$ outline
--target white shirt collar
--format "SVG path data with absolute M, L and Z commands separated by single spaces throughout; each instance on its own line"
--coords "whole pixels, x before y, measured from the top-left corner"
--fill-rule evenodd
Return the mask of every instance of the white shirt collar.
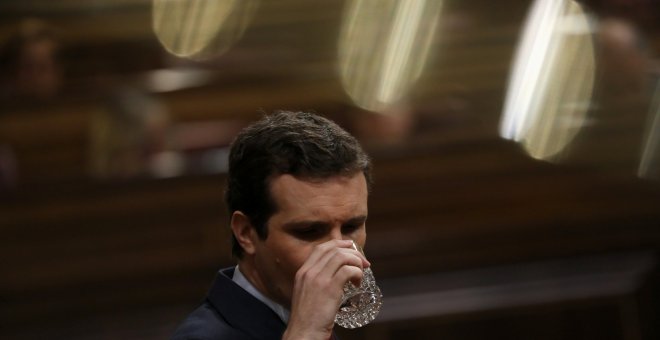
M 235 268 L 234 273 L 232 279 L 235 283 L 241 287 L 253 296 L 265 304 L 275 312 L 285 324 L 287 324 L 290 316 L 290 311 L 281 305 L 275 302 L 264 295 L 253 286 L 247 279 L 240 270 L 238 264 Z

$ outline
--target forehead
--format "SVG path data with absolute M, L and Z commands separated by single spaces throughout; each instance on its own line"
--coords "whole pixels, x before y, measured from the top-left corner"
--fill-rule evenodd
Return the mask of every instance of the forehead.
M 367 198 L 368 192 L 365 176 L 360 172 L 349 175 L 341 175 L 320 179 L 301 179 L 288 174 L 277 176 L 271 180 L 270 185 L 271 197 L 275 206 L 275 214 L 283 214 L 296 215 L 290 217 L 309 218 L 314 216 L 333 215 L 339 215 L 366 214 L 367 208 Z

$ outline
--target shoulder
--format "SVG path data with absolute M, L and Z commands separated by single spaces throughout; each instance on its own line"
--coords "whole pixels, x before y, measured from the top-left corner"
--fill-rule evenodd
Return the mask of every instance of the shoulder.
M 249 340 L 250 337 L 228 324 L 216 310 L 207 302 L 205 302 L 192 312 L 179 326 L 171 339 L 174 340 L 201 340 L 210 339 L 233 340 Z

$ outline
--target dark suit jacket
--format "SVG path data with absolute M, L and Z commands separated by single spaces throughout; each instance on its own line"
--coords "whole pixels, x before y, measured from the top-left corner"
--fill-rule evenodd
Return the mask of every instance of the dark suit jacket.
M 276 313 L 263 303 L 232 281 L 234 267 L 220 270 L 204 302 L 187 317 L 179 327 L 172 338 L 174 340 L 212 339 L 227 340 L 280 340 L 286 326 Z

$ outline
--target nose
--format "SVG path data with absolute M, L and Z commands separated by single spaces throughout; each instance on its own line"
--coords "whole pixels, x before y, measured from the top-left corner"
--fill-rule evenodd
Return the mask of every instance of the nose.
M 331 239 L 335 240 L 350 239 L 348 236 L 343 235 L 343 234 L 341 231 L 341 227 L 339 226 L 333 226 L 330 232 L 330 235 Z

